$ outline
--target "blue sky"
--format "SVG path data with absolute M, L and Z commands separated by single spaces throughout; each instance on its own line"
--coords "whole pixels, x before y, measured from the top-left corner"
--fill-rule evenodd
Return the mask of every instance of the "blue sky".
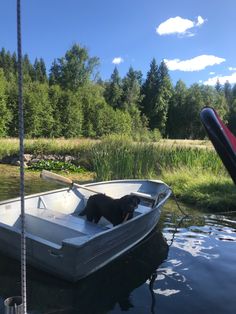
M 97 56 L 100 60 L 100 74 L 103 79 L 108 79 L 116 65 L 122 78 L 131 66 L 136 70 L 141 70 L 145 79 L 153 56 L 159 64 L 164 58 L 168 67 L 171 78 L 174 84 L 179 79 L 183 80 L 188 86 L 196 82 L 205 84 L 214 85 L 217 78 L 223 83 L 227 80 L 233 84 L 236 83 L 236 43 L 235 39 L 236 21 L 236 0 L 118 0 L 66 0 L 22 0 L 22 28 L 23 52 L 28 54 L 33 63 L 36 57 L 42 57 L 49 69 L 54 59 L 62 57 L 65 53 L 74 43 L 78 43 L 88 48 L 90 56 Z M 12 52 L 16 50 L 16 0 L 1 0 L 0 5 L 0 46 Z

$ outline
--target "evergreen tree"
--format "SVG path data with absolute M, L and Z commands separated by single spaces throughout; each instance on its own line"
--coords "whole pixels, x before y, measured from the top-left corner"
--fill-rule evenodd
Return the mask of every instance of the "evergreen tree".
M 201 91 L 202 97 L 204 100 L 204 106 L 206 106 L 213 107 L 218 113 L 225 122 L 227 119 L 229 109 L 227 105 L 226 99 L 223 93 L 221 91 L 220 93 L 214 88 L 210 86 L 206 86 L 202 85 L 201 87 Z
M 232 100 L 236 99 L 236 84 L 234 84 L 232 90 Z
M 232 94 L 231 83 L 230 85 L 229 81 L 226 81 L 224 85 L 223 90 L 228 106 L 230 109 L 232 98 Z
M 142 94 L 144 98 L 143 97 L 142 104 L 142 110 L 143 112 L 147 117 L 149 121 L 149 125 L 152 130 L 155 126 L 155 122 L 154 124 L 155 118 L 155 113 L 154 109 L 156 106 L 158 90 L 159 77 L 158 76 L 158 66 L 155 59 L 153 59 L 150 65 L 150 69 L 147 74 L 147 77 L 142 87 Z
M 63 92 L 59 85 L 53 85 L 49 87 L 49 101 L 52 108 L 52 113 L 54 124 L 53 122 L 52 131 L 52 136 L 55 137 L 61 137 L 65 134 L 63 134 L 64 127 L 62 122 L 64 118 L 63 119 L 64 111 L 64 105 L 65 107 L 64 101 Z
M 229 127 L 232 132 L 236 135 L 236 85 L 235 83 L 232 89 L 231 97 L 231 104 L 229 109 L 228 124 Z
M 5 64 L 5 57 L 6 53 L 5 48 L 2 48 L 0 52 L 0 68 L 4 69 L 2 70 L 4 71 L 6 67 Z
M 152 127 L 159 129 L 159 130 L 163 136 L 166 133 L 166 129 L 167 115 L 170 102 L 171 98 L 173 94 L 173 87 L 169 76 L 167 67 L 164 61 L 162 61 L 159 67 L 158 72 L 158 89 L 157 98 L 154 109 L 154 113 L 151 121 L 152 123 Z
M 236 134 L 236 98 L 234 98 L 231 104 L 230 111 L 229 109 L 228 125 L 229 129 L 234 133 L 235 136 Z
M 46 67 L 44 62 L 42 58 L 41 57 L 39 61 L 37 58 L 35 59 L 34 68 L 35 80 L 41 82 L 39 83 L 43 83 L 47 82 L 47 80 Z
M 11 113 L 11 119 L 9 122 L 8 136 L 15 137 L 19 136 L 19 119 L 18 110 L 19 112 L 18 105 L 18 86 L 17 79 L 16 75 L 12 75 L 9 79 L 6 84 L 6 100 L 7 106 L 9 110 Z
M 128 72 L 123 81 L 122 87 L 123 91 L 122 96 L 122 107 L 130 112 L 131 111 L 135 108 L 140 108 L 140 105 L 142 100 L 141 89 L 142 75 L 141 71 L 134 71 L 132 67 L 130 67 Z
M 186 138 L 195 139 L 201 138 L 205 137 L 205 132 L 199 118 L 199 114 L 201 110 L 204 106 L 205 102 L 202 96 L 201 88 L 198 84 L 194 83 L 188 90 L 186 98 L 185 113 L 185 130 Z
M 186 134 L 186 114 L 185 110 L 187 93 L 187 88 L 185 84 L 182 80 L 178 80 L 176 84 L 170 103 L 169 109 L 168 112 L 167 129 L 167 133 L 168 137 L 177 139 L 180 138 L 185 138 L 189 135 Z
M 14 68 L 15 64 L 14 63 L 14 59 L 10 52 L 5 50 L 3 47 L 0 53 L 0 68 L 2 68 L 4 73 L 5 78 L 8 80 L 10 77 L 13 72 L 14 74 Z
M 219 78 L 217 78 L 217 82 L 216 83 L 215 88 L 218 93 L 221 93 L 222 91 L 222 85 L 220 83 Z
M 115 67 L 110 79 L 105 88 L 104 95 L 106 102 L 114 108 L 121 108 L 122 106 L 121 102 L 123 90 L 122 89 L 122 83 L 117 67 Z
M 6 81 L 4 75 L 3 69 L 0 69 L 0 114 L 1 112 L 0 119 L 0 136 L 3 137 L 7 135 L 8 131 L 8 123 L 10 122 L 11 116 L 9 109 L 7 108 L 6 97 Z
M 17 56 L 15 52 L 12 54 L 12 62 L 13 70 L 13 74 L 16 75 L 17 71 L 18 61 L 17 60 Z
M 27 54 L 26 53 L 23 57 L 22 64 L 23 73 L 24 81 L 25 83 L 30 82 L 35 79 L 35 73 L 33 65 L 31 63 Z
M 60 79 L 62 74 L 61 73 L 61 68 L 59 64 L 56 60 L 54 60 L 50 70 L 49 77 L 49 83 L 50 87 L 52 85 L 60 85 Z

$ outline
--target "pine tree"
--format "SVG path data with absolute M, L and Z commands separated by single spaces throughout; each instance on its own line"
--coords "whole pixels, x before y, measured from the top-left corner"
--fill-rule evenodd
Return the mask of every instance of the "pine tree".
M 168 137 L 177 139 L 180 138 L 185 138 L 186 136 L 186 123 L 185 118 L 186 120 L 186 115 L 185 108 L 186 104 L 187 88 L 185 84 L 182 80 L 178 80 L 176 84 L 170 103 L 168 111 L 167 128 L 167 133 Z
M 9 80 L 10 76 L 15 72 L 14 69 L 15 64 L 14 63 L 14 55 L 12 56 L 10 52 L 5 50 L 3 47 L 0 53 L 0 68 L 2 68 L 4 72 L 4 75 L 7 80 Z
M 27 54 L 26 53 L 23 57 L 22 64 L 23 72 L 24 82 L 26 82 L 34 80 L 35 76 L 35 73 L 33 65 L 31 63 Z
M 231 92 L 231 104 L 229 110 L 228 121 L 228 125 L 231 131 L 236 135 L 236 84 L 234 84 L 234 85 Z
M 122 83 L 117 67 L 115 67 L 110 79 L 105 88 L 104 95 L 106 102 L 114 108 L 121 108 L 122 106 L 122 94 L 123 92 L 122 87 Z
M 155 128 L 159 129 L 162 135 L 165 135 L 166 129 L 167 115 L 170 101 L 173 94 L 173 87 L 168 73 L 168 69 L 164 61 L 162 61 L 159 67 L 158 72 L 158 90 L 156 103 L 154 109 L 155 114 L 153 115 L 152 122 L 152 127 Z
M 147 74 L 147 77 L 142 87 L 142 94 L 144 98 L 143 97 L 142 104 L 142 110 L 144 114 L 145 114 L 149 121 L 149 125 L 152 130 L 155 126 L 153 123 L 153 118 L 155 117 L 154 110 L 156 106 L 159 79 L 158 74 L 158 66 L 155 59 L 153 59 L 150 65 L 150 69 Z
M 231 106 L 232 96 L 232 92 L 231 83 L 230 85 L 229 81 L 226 81 L 224 85 L 223 90 L 229 109 Z
M 39 61 L 36 57 L 34 64 L 34 70 L 35 78 L 34 78 L 35 80 L 40 82 L 43 83 L 47 82 L 47 80 L 46 67 L 44 62 L 42 58 L 41 57 Z
M 220 83 L 219 78 L 217 78 L 217 82 L 216 83 L 215 88 L 218 93 L 221 93 L 222 91 L 222 85 Z
M 54 60 L 50 69 L 49 78 L 49 83 L 50 87 L 52 85 L 60 85 L 61 72 L 61 68 L 59 64 L 56 60 Z
M 122 96 L 122 107 L 129 111 L 134 107 L 138 108 L 139 110 L 142 99 L 141 90 L 142 75 L 141 71 L 134 71 L 132 67 L 130 67 L 128 72 L 126 76 L 124 77 L 122 87 L 123 91 Z
M 1 112 L 0 119 L 0 136 L 3 137 L 7 135 L 8 133 L 8 128 L 11 117 L 11 114 L 8 108 L 7 109 L 6 96 L 6 81 L 4 75 L 3 69 L 0 69 L 0 114 Z
M 186 98 L 185 111 L 185 138 L 196 139 L 201 138 L 205 136 L 205 132 L 203 129 L 203 127 L 199 118 L 199 114 L 201 110 L 204 106 L 205 105 L 205 101 L 202 94 L 201 86 L 200 85 L 196 83 L 189 87 Z

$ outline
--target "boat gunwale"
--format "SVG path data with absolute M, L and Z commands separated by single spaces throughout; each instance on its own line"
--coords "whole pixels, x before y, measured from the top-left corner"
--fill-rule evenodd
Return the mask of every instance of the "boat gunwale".
M 155 207 L 151 208 L 150 209 L 150 210 L 144 213 L 140 213 L 140 214 L 125 222 L 121 224 L 114 226 L 113 227 L 106 230 L 102 230 L 102 231 L 91 236 L 89 240 L 84 242 L 84 243 L 79 244 L 79 245 L 71 243 L 64 243 L 62 240 L 62 246 L 65 245 L 66 245 L 83 248 L 82 247 L 84 246 L 90 241 L 95 239 L 109 232 L 111 232 L 118 229 L 123 227 L 125 225 L 130 224 L 135 221 L 142 218 L 142 217 L 147 215 L 153 212 L 158 210 L 161 211 L 161 209 L 160 209 L 168 199 L 170 197 L 171 193 L 171 189 L 169 187 L 168 192 L 166 195 Z M 75 238 L 77 238 L 76 236 Z M 72 239 L 71 237 L 70 239 Z
M 111 183 L 127 183 L 132 182 L 130 183 L 141 182 L 139 183 L 150 182 L 156 183 L 166 187 L 166 193 L 165 197 L 158 202 L 154 207 L 150 207 L 150 210 L 143 213 L 139 213 L 138 215 L 127 221 L 123 223 L 113 227 L 106 230 L 102 230 L 95 234 L 91 235 L 90 239 L 89 239 L 83 243 L 79 244 L 73 243 L 67 243 L 63 241 L 66 239 L 62 240 L 61 248 L 68 245 L 68 246 L 81 247 L 85 246 L 88 242 L 101 236 L 107 233 L 123 227 L 124 225 L 129 224 L 137 220 L 142 219 L 142 217 L 147 215 L 156 210 L 160 210 L 160 208 L 167 200 L 171 194 L 171 188 L 161 180 L 137 179 L 127 179 L 123 180 L 116 180 L 96 182 L 90 183 L 83 186 L 91 186 L 104 185 Z M 32 194 L 25 196 L 25 199 L 29 199 L 45 195 L 52 194 L 65 191 L 70 191 L 71 188 L 66 187 L 63 188 Z M 19 229 L 13 226 L 0 222 L 0 226 L 3 228 L 7 228 L 8 230 L 15 231 L 18 233 L 20 233 Z M 15 202 L 20 201 L 20 197 L 6 200 L 0 202 L 0 206 Z M 27 237 L 34 239 L 34 234 L 27 232 Z M 72 189 L 78 190 L 79 188 L 75 186 Z M 68 239 L 78 238 L 80 237 L 72 237 Z M 35 235 L 38 239 L 43 238 Z M 83 219 L 78 217 L 77 217 L 79 219 Z M 56 224 L 56 222 L 51 222 Z
M 113 180 L 107 181 L 93 182 L 82 185 L 80 185 L 85 187 L 89 186 L 104 185 L 111 183 L 125 183 L 132 182 L 130 183 L 141 182 L 139 183 L 146 182 L 150 182 L 157 183 L 165 185 L 169 190 L 170 188 L 167 184 L 160 180 L 144 179 L 123 179 L 121 180 Z M 77 190 L 81 189 L 81 188 L 74 186 L 70 187 L 66 187 L 58 189 L 42 192 L 26 195 L 25 194 L 24 199 L 28 199 L 45 195 L 56 193 L 60 192 L 73 190 Z M 14 202 L 19 201 L 20 201 L 21 197 L 20 196 L 18 197 L 9 199 L 1 201 L 0 202 L 0 206 L 5 204 Z
M 71 188 L 67 187 L 62 188 L 53 190 L 49 190 L 49 191 L 42 192 L 26 195 L 25 195 L 24 199 L 30 199 L 36 197 L 42 196 L 45 195 L 52 194 L 69 190 L 71 190 Z M 1 201 L 0 202 L 0 206 L 6 204 L 18 201 L 20 201 L 21 198 L 20 197 L 16 197 L 16 198 L 9 199 Z

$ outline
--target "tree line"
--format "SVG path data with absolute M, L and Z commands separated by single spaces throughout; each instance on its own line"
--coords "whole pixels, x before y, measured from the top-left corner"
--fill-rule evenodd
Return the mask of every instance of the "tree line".
M 90 56 L 87 49 L 75 43 L 62 57 L 54 60 L 48 74 L 43 58 L 37 59 L 32 64 L 27 54 L 22 59 L 24 86 L 23 94 L 25 127 L 25 137 L 89 137 L 96 138 L 113 133 L 130 135 L 136 138 L 148 137 L 154 139 L 161 137 L 181 139 L 182 138 L 200 139 L 205 137 L 205 133 L 199 118 L 200 109 L 207 105 L 214 107 L 218 112 L 222 119 L 228 123 L 232 131 L 236 131 L 236 84 L 232 87 L 227 81 L 223 86 L 218 81 L 215 87 L 201 85 L 197 83 L 187 87 L 181 79 L 174 86 L 171 81 L 167 67 L 163 61 L 158 65 L 155 59 L 151 60 L 149 70 L 144 79 L 142 72 L 130 67 L 126 75 L 121 79 L 118 69 L 115 67 L 110 79 L 105 81 L 100 78 L 98 69 L 99 65 L 99 58 Z M 17 57 L 15 53 L 11 53 L 2 48 L 0 55 L 0 137 L 14 137 L 18 135 Z

